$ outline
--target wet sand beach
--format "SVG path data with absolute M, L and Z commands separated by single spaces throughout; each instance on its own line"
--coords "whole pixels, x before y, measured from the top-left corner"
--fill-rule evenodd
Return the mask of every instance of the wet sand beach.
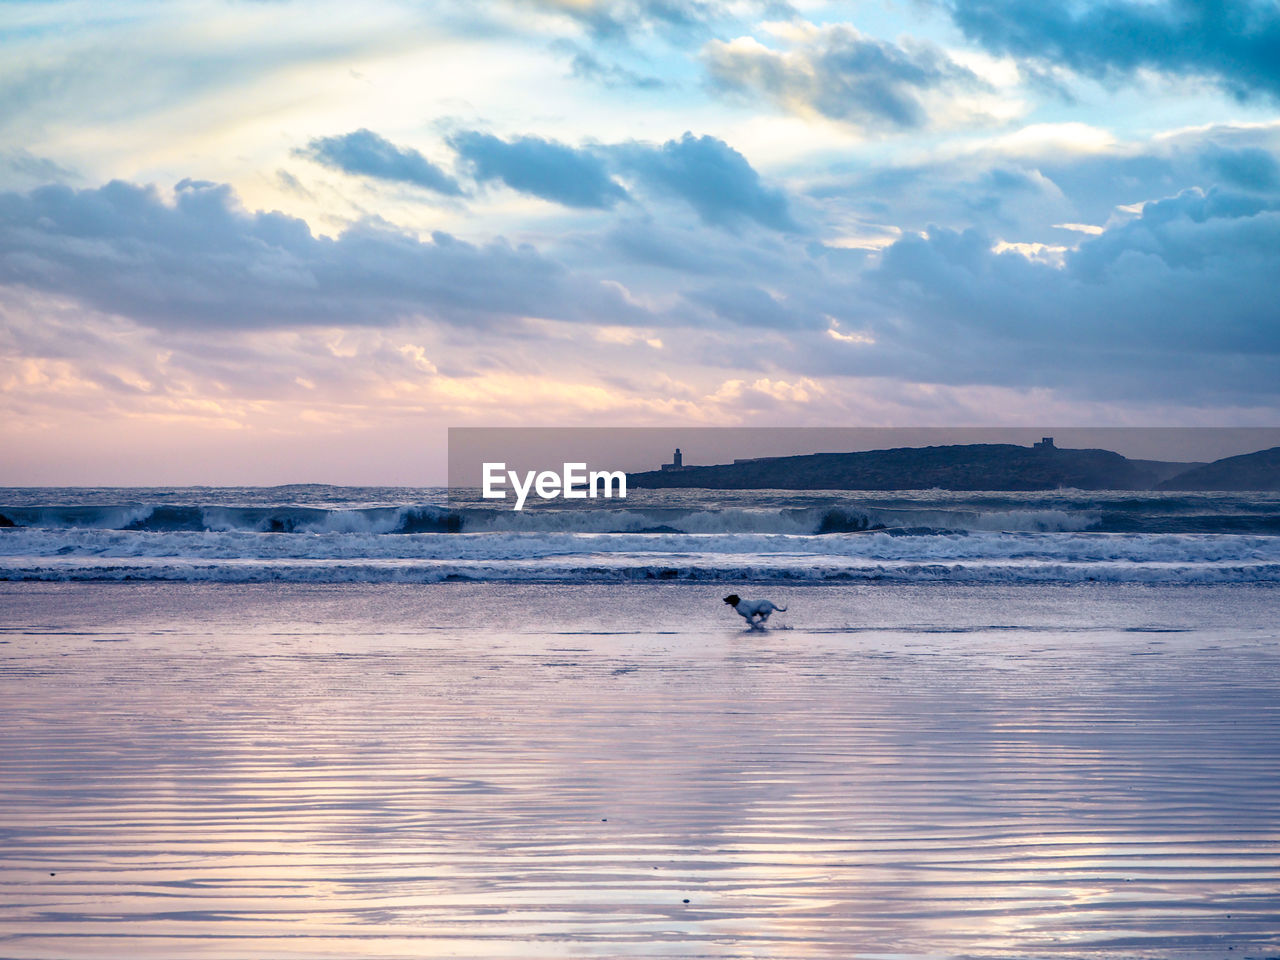
M 714 584 L 559 584 L 311 585 L 2 583 L 0 595 L 0 956 L 7 958 L 782 957 L 1271 957 L 1280 955 L 1280 593 L 1271 585 L 1222 586 L 875 584 L 740 589 L 790 605 L 767 632 L 745 632 Z

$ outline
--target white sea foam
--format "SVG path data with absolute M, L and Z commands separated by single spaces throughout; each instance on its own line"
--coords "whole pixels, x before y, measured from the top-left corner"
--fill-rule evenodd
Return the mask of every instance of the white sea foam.
M 60 506 L 44 499 L 65 491 L 0 492 L 0 548 L 0 578 L 349 581 L 361 579 L 423 581 L 442 579 L 585 581 L 629 578 L 734 580 L 752 577 L 800 581 L 864 578 L 986 581 L 1271 582 L 1280 559 L 1280 503 L 1265 496 L 1038 494 L 892 494 L 863 496 L 797 492 L 679 492 L 601 508 L 500 510 L 478 503 L 437 501 L 362 489 L 312 492 L 310 500 L 291 500 L 281 491 L 162 490 L 125 500 L 130 491 L 81 491 Z
M 332 581 L 432 581 L 445 579 L 586 581 L 634 578 L 733 580 L 754 578 L 805 581 L 857 579 L 992 581 L 1263 582 L 1280 579 L 1280 538 L 1221 535 L 1166 535 L 986 533 L 910 536 L 875 533 L 822 536 L 642 534 L 420 534 L 391 537 L 374 534 L 272 534 L 175 532 L 142 536 L 124 531 L 8 530 L 0 539 L 0 577 L 7 579 L 144 579 Z
M 582 554 L 749 554 L 823 556 L 886 560 L 960 561 L 964 560 L 1182 562 L 1187 563 L 1237 561 L 1280 562 L 1280 537 L 1204 534 L 985 533 L 945 532 L 906 536 L 884 531 L 836 535 L 744 534 L 505 532 L 467 534 L 413 534 L 389 536 L 371 532 L 326 532 L 271 534 L 237 531 L 138 533 L 118 530 L 15 528 L 0 533 L 0 556 L 187 557 L 193 559 L 475 559 L 506 560 Z
M 18 526 L 51 529 L 88 529 L 168 531 L 348 533 L 482 532 L 609 533 L 671 530 L 693 534 L 739 533 L 808 534 L 839 533 L 889 527 L 926 527 L 1035 532 L 1088 530 L 1099 522 L 1098 511 L 1071 511 L 1057 508 L 996 510 L 916 508 L 867 509 L 836 504 L 802 507 L 619 507 L 588 509 L 534 509 L 519 511 L 469 507 L 453 508 L 429 504 L 393 507 L 327 508 L 300 506 L 231 506 L 221 505 L 123 504 L 113 505 L 3 508 Z

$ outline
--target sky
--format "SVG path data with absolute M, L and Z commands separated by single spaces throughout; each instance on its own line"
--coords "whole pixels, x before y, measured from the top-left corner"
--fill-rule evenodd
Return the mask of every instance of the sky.
M 444 482 L 447 427 L 1277 426 L 1280 419 L 1280 5 L 1273 0 L 1080 0 L 1051 4 L 1002 0 L 365 0 L 361 4 L 272 0 L 0 0 L 0 480 L 0 485 L 335 483 L 427 484 Z

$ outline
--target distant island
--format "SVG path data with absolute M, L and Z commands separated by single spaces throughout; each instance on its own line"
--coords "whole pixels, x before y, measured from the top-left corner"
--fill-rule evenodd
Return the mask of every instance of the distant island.
M 1280 490 L 1280 446 L 1249 454 L 1224 458 L 1186 471 L 1161 484 L 1161 489 L 1176 490 L 1258 490 L 1275 491 Z
M 1060 448 L 1048 437 L 1030 447 L 1008 444 L 978 444 L 896 448 L 870 451 L 740 459 L 726 465 L 684 465 L 681 450 L 658 470 L 628 474 L 630 488 L 782 489 L 795 490 L 906 490 L 917 489 L 1031 491 L 1073 488 L 1088 490 L 1280 490 L 1280 447 L 1208 463 L 1134 460 L 1108 450 Z

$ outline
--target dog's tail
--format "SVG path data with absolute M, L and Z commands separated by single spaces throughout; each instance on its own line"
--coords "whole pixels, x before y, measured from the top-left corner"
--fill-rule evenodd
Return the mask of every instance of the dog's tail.
M 774 604 L 775 610 L 782 612 L 786 612 L 788 607 L 780 606 Z

